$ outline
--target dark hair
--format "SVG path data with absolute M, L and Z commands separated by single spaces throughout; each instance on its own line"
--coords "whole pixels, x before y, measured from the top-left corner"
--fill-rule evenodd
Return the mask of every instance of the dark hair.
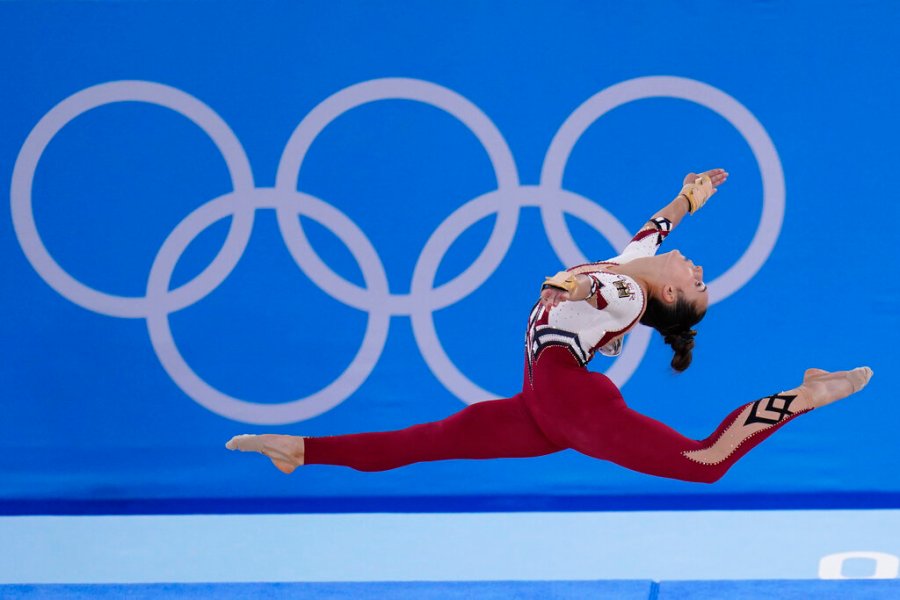
M 654 328 L 664 337 L 664 341 L 673 348 L 675 354 L 671 362 L 671 367 L 678 372 L 686 370 L 691 364 L 696 331 L 690 329 L 704 318 L 706 311 L 698 311 L 695 305 L 685 300 L 679 291 L 676 303 L 668 304 L 652 296 L 648 298 L 646 310 L 640 320 L 641 323 Z

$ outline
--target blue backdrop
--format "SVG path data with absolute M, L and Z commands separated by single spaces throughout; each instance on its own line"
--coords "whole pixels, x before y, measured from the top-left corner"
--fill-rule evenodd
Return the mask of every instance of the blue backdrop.
M 0 422 L 1 497 L 9 511 L 142 500 L 218 506 L 322 508 L 598 506 L 619 497 L 618 505 L 710 505 L 720 502 L 898 503 L 898 408 L 890 383 L 897 361 L 896 164 L 900 6 L 886 1 L 828 9 L 796 3 L 459 2 L 5 2 L 0 5 L 2 127 L 0 173 L 7 210 L 0 214 L 2 416 Z M 666 242 L 704 266 L 715 303 L 700 327 L 694 365 L 683 376 L 670 373 L 668 348 L 645 330 L 631 335 L 622 358 L 591 363 L 617 379 L 629 404 L 695 438 L 705 437 L 736 405 L 795 385 L 809 365 L 832 369 L 870 364 L 877 374 L 865 393 L 798 420 L 757 449 L 713 487 L 656 479 L 567 452 L 539 459 L 426 464 L 377 475 L 316 466 L 286 478 L 256 456 L 228 454 L 222 444 L 235 433 L 267 431 L 317 435 L 391 428 L 441 418 L 470 402 L 519 391 L 525 319 L 542 277 L 567 264 L 610 257 L 646 218 L 674 196 L 686 171 L 726 167 L 732 177 L 711 203 Z

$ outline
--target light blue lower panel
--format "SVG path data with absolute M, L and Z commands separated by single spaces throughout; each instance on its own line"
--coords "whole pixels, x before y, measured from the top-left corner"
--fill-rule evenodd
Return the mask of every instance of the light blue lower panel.
M 0 517 L 0 584 L 99 584 L 315 582 L 515 581 L 706 580 L 874 579 L 897 580 L 900 569 L 900 511 L 687 511 L 683 512 L 622 512 L 298 515 L 202 515 L 106 517 Z

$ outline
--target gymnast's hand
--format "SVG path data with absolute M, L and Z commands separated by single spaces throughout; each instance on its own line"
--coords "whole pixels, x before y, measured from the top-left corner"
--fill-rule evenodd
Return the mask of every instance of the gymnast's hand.
M 557 288 L 547 287 L 541 291 L 541 296 L 540 301 L 545 308 L 549 308 L 557 306 L 562 302 L 570 300 L 570 293 L 564 290 Z
M 694 173 L 688 173 L 683 180 L 683 186 L 678 196 L 686 202 L 680 206 L 692 215 L 705 205 L 708 199 L 717 192 L 717 187 L 726 181 L 729 174 L 723 169 L 713 169 L 698 175 Z M 670 218 L 674 227 L 677 223 Z
M 703 176 L 708 176 L 712 183 L 713 189 L 711 195 L 715 194 L 719 185 L 723 184 L 727 179 L 729 174 L 723 168 L 717 168 L 698 174 L 691 172 L 686 175 L 683 181 L 683 185 L 693 184 L 697 179 Z

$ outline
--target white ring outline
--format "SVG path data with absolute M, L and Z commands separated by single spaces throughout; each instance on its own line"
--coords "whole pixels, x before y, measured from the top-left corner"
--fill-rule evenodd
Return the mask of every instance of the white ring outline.
M 304 159 L 312 144 L 321 132 L 338 117 L 361 105 L 384 100 L 407 100 L 420 102 L 441 110 L 454 117 L 471 131 L 486 150 L 496 176 L 498 189 L 516 189 L 519 185 L 517 167 L 508 145 L 491 120 L 476 106 L 458 93 L 430 82 L 404 78 L 387 78 L 362 82 L 341 90 L 317 105 L 301 122 L 292 134 L 282 154 L 276 177 L 276 189 L 295 190 Z M 476 282 L 472 272 L 496 270 L 505 255 L 498 252 L 498 246 L 509 248 L 518 225 L 519 207 L 511 203 L 497 208 L 498 217 L 487 244 L 471 266 L 452 280 L 435 289 L 430 289 L 412 303 L 411 294 L 394 294 L 389 297 L 371 297 L 370 291 L 360 288 L 333 272 L 311 247 L 298 220 L 292 214 L 279 212 L 278 221 L 287 246 L 298 265 L 318 286 L 343 303 L 363 310 L 386 303 L 393 307 L 392 314 L 403 315 L 424 303 L 435 310 L 457 302 L 482 285 L 489 275 Z M 428 261 L 427 251 L 423 250 L 418 262 Z M 412 277 L 414 282 L 419 268 L 418 263 Z M 316 272 L 325 273 L 317 278 Z
M 785 186 L 783 170 L 772 140 L 756 117 L 737 100 L 713 86 L 691 79 L 669 76 L 650 76 L 632 79 L 611 86 L 594 95 L 577 108 L 561 126 L 548 148 L 541 174 L 541 184 L 555 188 L 562 187 L 563 173 L 574 145 L 589 126 L 609 111 L 636 100 L 666 97 L 690 101 L 711 110 L 728 121 L 742 136 L 749 145 L 760 170 L 763 186 L 763 208 L 758 227 L 750 244 L 741 257 L 724 273 L 709 283 L 710 305 L 725 299 L 746 284 L 758 271 L 765 262 L 773 249 L 782 228 L 785 206 Z M 550 206 L 542 206 L 541 213 L 553 250 L 571 264 L 577 264 L 583 256 L 564 223 L 562 212 Z
M 28 260 L 45 282 L 61 295 L 79 306 L 109 316 L 128 318 L 144 318 L 150 311 L 146 297 L 131 297 L 108 294 L 89 287 L 72 277 L 55 261 L 46 248 L 37 229 L 32 208 L 32 184 L 39 160 L 54 136 L 73 119 L 92 109 L 117 102 L 139 102 L 157 105 L 181 114 L 204 131 L 223 155 L 235 191 L 247 191 L 255 189 L 251 167 L 242 146 L 228 125 L 209 107 L 192 96 L 178 89 L 158 83 L 142 81 L 117 81 L 89 87 L 66 98 L 47 113 L 31 131 L 19 153 L 14 167 L 10 194 L 12 218 L 15 234 Z M 189 282 L 172 292 L 174 298 L 166 300 L 169 306 L 181 308 L 190 305 L 208 294 L 225 279 L 217 277 L 232 268 L 227 263 L 238 247 L 245 247 L 253 226 L 253 211 L 240 210 L 235 213 L 222 249 L 209 266 Z
M 238 193 L 227 194 L 203 205 L 182 221 L 165 240 L 154 262 L 148 279 L 147 296 L 153 309 L 147 317 L 148 332 L 155 351 L 163 367 L 176 384 L 191 398 L 213 412 L 231 419 L 248 423 L 266 425 L 289 423 L 311 418 L 327 411 L 341 403 L 362 385 L 376 365 L 387 338 L 390 316 L 386 308 L 369 310 L 367 325 L 362 344 L 351 362 L 336 380 L 325 387 L 301 399 L 269 404 L 244 401 L 224 393 L 207 383 L 191 369 L 178 350 L 172 335 L 164 300 L 174 269 L 187 246 L 203 231 L 216 222 L 231 215 L 240 206 L 252 206 L 254 210 L 270 208 L 280 211 L 292 210 L 315 220 L 337 234 L 360 264 L 367 287 L 383 294 L 387 289 L 387 279 L 375 252 L 368 239 L 348 217 L 330 205 L 305 193 L 261 188 L 250 192 L 246 198 L 240 198 Z M 364 259 L 366 255 L 376 257 L 374 261 Z
M 454 304 L 482 285 L 504 259 L 515 235 L 520 207 L 538 205 L 552 247 L 564 264 L 588 262 L 574 242 L 562 216 L 565 211 L 591 224 L 617 247 L 624 247 L 629 235 L 616 218 L 590 200 L 561 188 L 562 174 L 573 147 L 585 130 L 602 115 L 625 102 L 652 97 L 676 97 L 701 104 L 730 121 L 750 144 L 763 176 L 764 210 L 754 239 L 739 261 L 711 284 L 711 305 L 742 287 L 765 262 L 779 234 L 784 208 L 784 185 L 780 162 L 769 136 L 751 113 L 734 99 L 708 84 L 677 77 L 643 77 L 616 84 L 586 100 L 565 122 L 549 146 L 538 186 L 519 186 L 516 165 L 500 132 L 477 107 L 459 94 L 430 82 L 398 78 L 367 81 L 339 91 L 313 109 L 292 134 L 279 164 L 275 190 L 254 187 L 251 169 L 239 141 L 220 117 L 203 103 L 180 90 L 152 82 L 124 81 L 96 85 L 70 96 L 45 115 L 28 136 L 14 167 L 11 195 L 14 228 L 28 260 L 44 280 L 61 295 L 87 309 L 112 316 L 146 318 L 152 343 L 166 371 L 190 398 L 218 414 L 250 423 L 280 424 L 310 418 L 339 404 L 364 382 L 382 353 L 391 315 L 410 315 L 419 351 L 442 385 L 469 404 L 496 396 L 478 387 L 458 370 L 441 347 L 433 321 L 433 311 Z M 49 255 L 37 231 L 31 208 L 31 188 L 38 160 L 55 134 L 71 120 L 92 108 L 120 101 L 148 102 L 177 111 L 202 128 L 224 155 L 235 190 L 198 208 L 182 221 L 167 238 L 154 261 L 145 298 L 116 296 L 91 289 L 68 275 Z M 488 152 L 498 180 L 498 189 L 470 201 L 449 215 L 427 241 L 415 266 L 409 295 L 391 295 L 381 259 L 363 232 L 344 214 L 325 202 L 295 189 L 303 159 L 314 139 L 332 120 L 354 107 L 381 99 L 412 99 L 443 109 L 467 125 Z M 370 313 L 363 344 L 348 368 L 332 384 L 306 398 L 278 404 L 246 402 L 223 394 L 196 376 L 177 351 L 168 323 L 168 315 L 207 296 L 229 275 L 243 253 L 251 233 L 255 209 L 275 208 L 284 240 L 300 269 L 322 289 L 339 301 Z M 180 255 L 193 238 L 184 237 L 190 227 L 198 227 L 196 234 L 229 215 L 233 219 L 225 243 L 210 265 L 191 281 L 170 292 L 167 287 Z M 364 272 L 365 290 L 335 274 L 317 255 L 304 236 L 297 215 L 308 215 L 333 231 L 346 244 Z M 497 219 L 486 247 L 466 270 L 438 288 L 432 288 L 436 271 L 450 245 L 446 233 L 460 234 L 479 220 L 496 213 Z M 636 369 L 649 344 L 650 330 L 641 326 L 633 331 L 623 353 L 606 373 L 621 386 Z M 737 271 L 750 267 L 742 282 Z M 775 228 L 763 227 L 769 219 L 776 222 Z

